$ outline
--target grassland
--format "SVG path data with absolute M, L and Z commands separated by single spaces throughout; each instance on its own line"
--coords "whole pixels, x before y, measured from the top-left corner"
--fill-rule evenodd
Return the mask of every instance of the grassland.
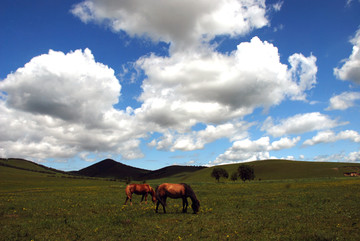
M 201 210 L 197 215 L 181 213 L 181 200 L 168 200 L 167 214 L 156 214 L 152 203 L 139 205 L 140 196 L 134 196 L 134 206 L 125 205 L 124 183 L 101 180 L 79 179 L 70 178 L 62 175 L 53 175 L 0 166 L 0 240 L 360 240 L 360 179 L 340 176 L 287 179 L 281 178 L 250 182 L 230 181 L 216 183 L 213 179 L 206 177 L 202 169 L 197 177 L 194 173 L 178 175 L 169 180 L 174 182 L 188 180 L 201 202 Z M 148 183 L 155 186 L 166 180 L 153 180 Z

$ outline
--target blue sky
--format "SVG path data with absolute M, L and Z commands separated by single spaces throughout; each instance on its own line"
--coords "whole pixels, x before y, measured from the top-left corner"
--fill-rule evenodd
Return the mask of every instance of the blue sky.
M 360 100 L 360 0 L 317 1 L 207 0 L 192 1 L 188 0 L 124 0 L 46 1 L 4 0 L 0 4 L 0 157 L 21 157 L 62 170 L 78 170 L 106 158 L 111 158 L 126 164 L 152 170 L 173 164 L 190 165 L 216 165 L 274 158 L 281 158 L 308 161 L 360 162 L 359 104 Z

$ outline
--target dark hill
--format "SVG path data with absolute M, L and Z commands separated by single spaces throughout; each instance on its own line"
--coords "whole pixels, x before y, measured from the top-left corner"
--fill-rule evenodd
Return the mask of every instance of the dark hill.
M 138 180 L 140 176 L 142 176 L 146 175 L 150 171 L 143 169 L 132 167 L 115 161 L 110 159 L 106 159 L 95 164 L 80 170 L 72 173 L 84 176 L 95 177 L 113 178 L 124 179 L 128 177 L 132 179 L 133 180 Z
M 136 181 L 155 179 L 168 177 L 179 173 L 186 172 L 193 172 L 201 169 L 206 167 L 184 166 L 170 166 L 160 169 L 153 171 L 132 167 L 115 161 L 110 159 L 107 159 L 85 168 L 71 173 L 84 176 L 95 177 L 113 178 L 120 179 L 131 178 L 131 180 L 138 180 Z

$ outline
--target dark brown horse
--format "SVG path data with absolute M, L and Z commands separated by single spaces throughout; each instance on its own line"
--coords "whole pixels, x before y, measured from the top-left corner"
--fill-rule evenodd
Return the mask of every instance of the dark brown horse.
M 185 213 L 187 212 L 188 203 L 187 199 L 189 196 L 192 201 L 192 207 L 194 214 L 198 212 L 200 207 L 200 203 L 195 194 L 192 188 L 188 185 L 184 183 L 178 184 L 163 183 L 156 188 L 156 197 L 158 201 L 156 207 L 156 212 L 158 212 L 159 203 L 160 204 L 162 204 L 164 213 L 166 213 L 166 209 L 165 209 L 167 197 L 174 198 L 174 199 L 178 198 L 182 198 L 183 203 L 183 207 L 182 212 Z
M 147 203 L 147 197 L 149 193 L 152 197 L 152 201 L 155 203 L 156 201 L 155 192 L 153 188 L 150 185 L 146 184 L 128 184 L 125 190 L 127 196 L 124 205 L 126 205 L 128 200 L 130 199 L 130 205 L 132 205 L 132 194 L 134 193 L 142 196 L 141 203 L 145 197 L 145 203 Z

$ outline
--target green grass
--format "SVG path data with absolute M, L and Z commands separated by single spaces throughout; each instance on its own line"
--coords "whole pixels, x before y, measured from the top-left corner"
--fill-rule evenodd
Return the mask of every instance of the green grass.
M 133 199 L 134 206 L 123 206 L 125 199 L 125 183 L 100 180 L 72 179 L 4 167 L 0 167 L 0 223 L 1 227 L 0 240 L 360 240 L 360 178 L 338 178 L 334 177 L 285 180 L 286 179 L 248 182 L 223 182 L 217 183 L 212 179 L 208 182 L 190 182 L 201 203 L 201 209 L 197 215 L 193 215 L 190 209 L 188 214 L 181 213 L 181 199 L 168 199 L 167 214 L 156 214 L 152 203 L 139 205 L 141 197 L 135 195 Z M 154 187 L 165 180 L 156 180 L 148 183 Z M 170 181 L 181 181 L 174 178 Z M 178 179 L 185 179 L 179 175 Z

